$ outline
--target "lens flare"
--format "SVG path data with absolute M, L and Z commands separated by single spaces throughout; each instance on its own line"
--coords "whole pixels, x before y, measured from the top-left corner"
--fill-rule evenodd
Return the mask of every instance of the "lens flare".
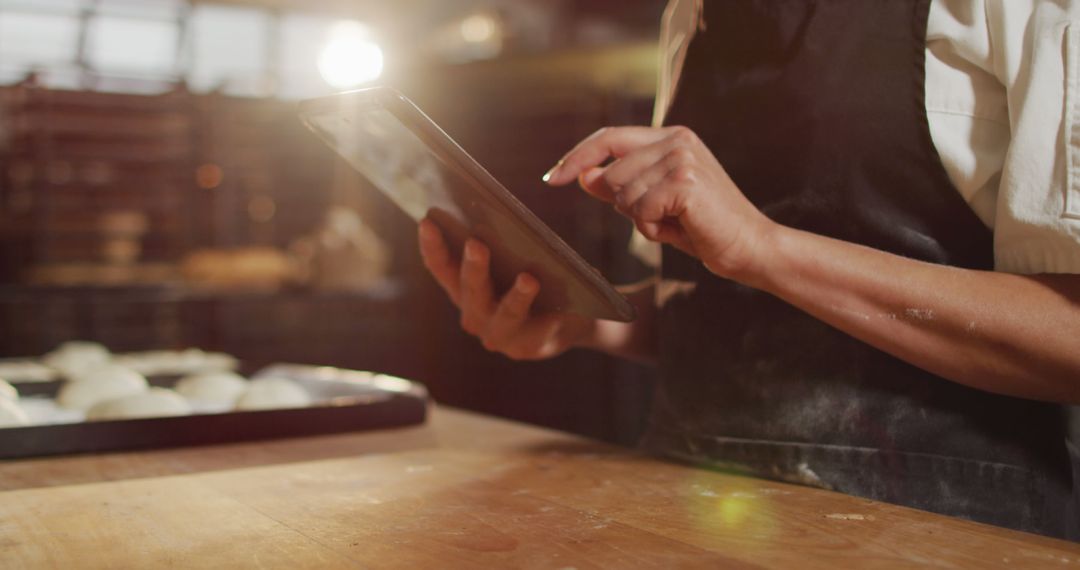
M 354 87 L 377 79 L 383 71 L 384 57 L 381 48 L 374 42 L 369 39 L 366 30 L 359 23 L 346 21 L 337 23 L 332 29 L 327 42 L 319 55 L 317 63 L 320 74 L 329 85 L 342 89 Z
M 699 530 L 714 536 L 719 540 L 736 533 L 741 536 L 754 538 L 750 544 L 769 545 L 778 530 L 778 522 L 775 518 L 775 507 L 772 496 L 776 491 L 753 479 L 734 476 L 717 477 L 704 472 L 687 482 L 688 487 L 684 494 L 687 510 Z
M 480 13 L 474 14 L 466 18 L 461 22 L 460 29 L 461 35 L 464 40 L 471 43 L 481 43 L 489 41 L 493 39 L 497 30 L 497 23 L 493 17 L 487 14 Z

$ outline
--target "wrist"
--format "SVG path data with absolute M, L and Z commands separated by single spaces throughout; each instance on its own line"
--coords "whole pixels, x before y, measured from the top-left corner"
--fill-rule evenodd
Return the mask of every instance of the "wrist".
M 762 289 L 771 282 L 782 245 L 787 238 L 786 233 L 791 230 L 763 216 L 752 228 L 748 228 L 748 235 L 737 243 L 738 252 L 726 252 L 722 260 L 704 260 L 705 267 L 716 275 L 752 287 Z
M 579 317 L 581 334 L 577 335 L 571 343 L 575 347 L 593 350 L 643 363 L 651 363 L 655 360 L 654 315 L 655 292 L 656 278 L 651 278 L 641 282 L 616 288 L 637 308 L 638 318 L 631 322 L 622 322 L 598 319 L 587 319 Z
M 637 321 L 631 323 L 603 320 L 596 320 L 595 325 L 595 334 L 591 337 L 592 343 L 588 348 L 610 355 L 646 364 L 651 364 L 656 356 L 648 345 L 647 338 L 641 322 Z

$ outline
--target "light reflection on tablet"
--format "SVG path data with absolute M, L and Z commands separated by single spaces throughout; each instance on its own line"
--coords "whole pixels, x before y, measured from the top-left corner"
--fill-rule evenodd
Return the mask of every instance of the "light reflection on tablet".
M 508 289 L 520 271 L 531 274 L 541 282 L 541 292 L 532 309 L 538 312 L 570 312 L 602 318 L 633 319 L 634 309 L 593 269 L 448 137 L 418 109 L 393 90 L 371 88 L 311 102 L 302 114 L 309 127 L 415 221 L 428 217 L 440 227 L 452 252 L 459 252 L 470 236 L 487 244 L 491 251 L 491 274 L 497 295 Z
M 439 209 L 461 219 L 464 213 L 451 201 L 443 198 L 451 194 L 441 162 L 416 135 L 399 122 L 392 113 L 381 109 L 370 109 L 359 114 L 343 109 L 334 114 L 323 114 L 310 117 L 311 125 L 355 168 L 363 174 L 411 217 L 416 220 L 424 218 L 431 209 Z

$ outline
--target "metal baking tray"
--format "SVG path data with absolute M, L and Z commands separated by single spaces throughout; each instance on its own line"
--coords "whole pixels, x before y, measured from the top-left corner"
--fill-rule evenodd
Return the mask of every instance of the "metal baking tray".
M 421 384 L 392 376 L 327 367 L 289 364 L 276 364 L 257 372 L 251 379 L 270 376 L 291 378 L 306 389 L 315 403 L 309 407 L 251 411 L 233 411 L 153 418 L 44 424 L 21 427 L 0 428 L 0 459 L 9 459 L 53 455 L 213 444 L 391 428 L 425 423 L 429 399 L 427 391 Z M 54 383 L 53 393 L 41 396 L 54 396 L 59 383 Z

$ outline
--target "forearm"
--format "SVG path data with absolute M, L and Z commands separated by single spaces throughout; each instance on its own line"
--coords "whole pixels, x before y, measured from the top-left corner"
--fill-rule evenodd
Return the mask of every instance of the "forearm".
M 753 265 L 734 278 L 746 284 L 767 291 L 864 342 L 947 379 L 983 390 L 1024 397 L 1065 402 L 1080 402 L 1080 275 L 1024 276 L 954 268 L 916 261 L 854 244 L 778 226 L 765 239 Z
M 586 337 L 580 346 L 638 362 L 648 364 L 654 363 L 656 357 L 655 314 L 655 280 L 651 279 L 637 284 L 621 287 L 620 290 L 637 310 L 637 318 L 631 323 L 603 320 L 597 320 L 590 335 Z

